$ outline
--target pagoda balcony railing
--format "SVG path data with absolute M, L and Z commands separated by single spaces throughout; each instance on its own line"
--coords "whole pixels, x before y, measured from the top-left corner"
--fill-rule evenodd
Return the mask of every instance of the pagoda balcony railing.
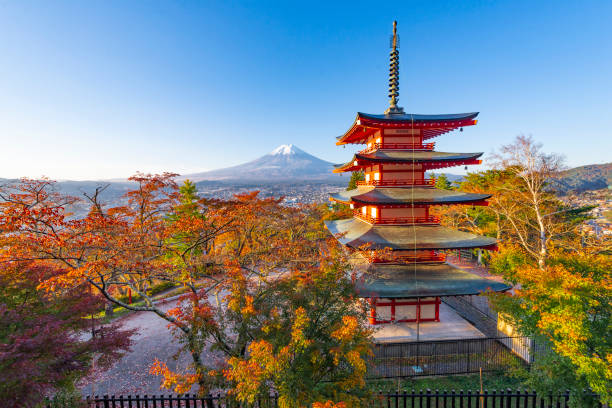
M 428 179 L 392 180 L 372 180 L 366 181 L 364 180 L 356 182 L 358 186 L 378 186 L 395 187 L 418 186 L 435 186 L 436 178 L 427 178 Z
M 369 261 L 373 263 L 401 264 L 418 263 L 443 262 L 446 260 L 446 255 L 442 253 L 435 253 L 437 254 L 421 255 L 417 256 L 411 255 L 398 255 L 387 257 L 382 258 L 376 257 L 370 257 Z
M 440 223 L 440 218 L 432 215 L 428 216 L 414 217 L 373 217 L 358 210 L 354 210 L 353 215 L 358 218 L 372 224 L 438 224 Z
M 369 153 L 380 149 L 387 149 L 410 150 L 416 150 L 431 151 L 435 148 L 435 143 L 373 143 L 372 145 L 367 147 L 358 153 L 363 154 Z

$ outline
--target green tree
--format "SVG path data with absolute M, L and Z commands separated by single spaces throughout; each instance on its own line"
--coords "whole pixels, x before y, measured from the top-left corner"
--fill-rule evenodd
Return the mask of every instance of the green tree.
M 364 309 L 354 306 L 359 303 L 352 283 L 347 274 L 349 266 L 346 255 L 332 237 L 318 244 L 322 256 L 302 263 L 298 269 L 270 282 L 261 301 L 254 305 L 259 320 L 264 322 L 261 330 L 248 347 L 248 352 L 243 357 L 229 359 L 230 368 L 224 371 L 224 375 L 231 382 L 239 401 L 252 403 L 257 397 L 267 395 L 271 383 L 279 394 L 279 406 L 285 408 L 296 408 L 330 400 L 347 403 L 351 406 L 359 406 L 359 397 L 365 395 L 365 356 L 370 353 L 371 333 L 366 324 Z
M 543 340 L 551 346 L 553 353 L 546 353 L 531 368 L 528 378 L 529 383 L 540 391 L 548 393 L 560 389 L 573 389 L 575 397 L 581 396 L 583 388 L 590 388 L 601 396 L 603 403 L 612 403 L 612 294 L 612 262 L 608 256 L 577 253 L 550 257 L 544 271 L 535 264 L 511 265 L 512 273 L 506 274 L 507 279 L 521 285 L 514 295 L 490 294 L 494 305 L 503 318 L 522 334 Z M 515 255 L 505 259 L 520 261 Z
M 179 199 L 180 205 L 175 208 L 175 215 L 188 213 L 188 214 L 201 216 L 204 214 L 199 211 L 199 205 L 198 207 L 199 198 L 196 185 L 191 181 L 186 179 L 179 189 Z
M 574 398 L 582 394 L 581 389 L 589 387 L 601 394 L 604 400 L 610 401 L 610 382 L 612 378 L 612 355 L 610 349 L 610 276 L 609 241 L 592 236 L 581 235 L 579 226 L 588 218 L 589 207 L 571 208 L 558 199 L 547 182 L 561 167 L 561 160 L 557 155 L 544 153 L 539 145 L 530 138 L 518 137 L 512 144 L 502 147 L 500 154 L 496 156 L 496 169 L 468 174 L 458 189 L 465 192 L 491 195 L 488 206 L 481 207 L 457 206 L 445 207 L 441 212 L 443 223 L 458 228 L 497 237 L 500 250 L 491 256 L 490 270 L 516 285 L 513 294 L 490 294 L 494 305 L 502 317 L 521 333 L 550 345 L 550 350 L 533 364 L 528 374 L 528 383 L 543 392 L 567 388 L 575 389 Z M 585 406 L 586 402 L 574 400 L 575 406 Z
M 357 188 L 357 185 L 358 181 L 362 181 L 365 180 L 365 175 L 363 171 L 354 171 L 356 172 L 352 172 L 351 177 L 348 184 L 347 190 L 351 190 Z
M 444 190 L 451 190 L 452 188 L 452 184 L 444 173 L 437 175 L 435 186 L 436 188 Z

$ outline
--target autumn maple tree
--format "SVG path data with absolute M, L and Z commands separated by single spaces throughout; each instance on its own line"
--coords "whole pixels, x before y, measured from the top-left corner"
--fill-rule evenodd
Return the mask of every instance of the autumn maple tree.
M 259 197 L 257 192 L 239 195 L 230 200 L 201 199 L 190 181 L 179 187 L 173 180 L 174 174 L 150 175 L 138 174 L 130 179 L 137 187 L 125 194 L 125 205 L 110 207 L 100 200 L 100 189 L 87 197 L 90 209 L 84 217 L 78 218 L 69 213 L 80 199 L 55 193 L 52 182 L 44 180 L 24 180 L 20 183 L 4 187 L 0 192 L 0 228 L 7 247 L 0 259 L 2 263 L 29 262 L 53 268 L 61 272 L 41 281 L 37 288 L 51 294 L 63 291 L 92 289 L 112 304 L 129 310 L 153 313 L 168 323 L 185 353 L 191 355 L 192 365 L 182 372 L 172 372 L 162 360 L 152 361 L 152 373 L 163 376 L 163 386 L 182 393 L 196 385 L 202 394 L 212 387 L 240 386 L 226 364 L 250 358 L 252 348 L 264 341 L 273 346 L 272 352 L 277 353 L 288 328 L 300 323 L 328 329 L 307 332 L 309 341 L 323 342 L 347 324 L 354 328 L 353 339 L 333 340 L 336 358 L 324 360 L 331 368 L 326 380 L 349 360 L 350 368 L 337 377 L 339 382 L 354 377 L 343 389 L 360 386 L 364 370 L 361 360 L 367 351 L 367 332 L 355 308 L 357 304 L 346 276 L 346 265 L 331 268 L 324 254 L 337 253 L 323 228 L 321 208 L 283 206 L 280 199 Z M 177 286 L 182 292 L 171 309 L 160 307 L 150 289 L 159 282 Z M 282 389 L 281 377 L 263 379 Z M 125 297 L 126 292 L 134 294 L 140 301 L 132 304 Z M 219 359 L 202 358 L 205 352 L 214 353 Z M 313 300 L 325 290 L 325 302 Z M 284 370 L 288 376 L 293 368 L 291 364 Z M 320 309 L 320 305 L 328 305 L 329 311 Z
M 30 262 L 3 264 L 0 270 L 0 374 L 0 398 L 4 407 L 36 407 L 47 393 L 72 389 L 75 382 L 88 374 L 94 359 L 98 368 L 103 369 L 117 360 L 129 348 L 132 331 L 123 330 L 116 324 L 102 324 L 94 317 L 103 305 L 101 297 L 81 287 L 50 293 L 37 287 L 46 280 L 62 274 L 63 270 Z

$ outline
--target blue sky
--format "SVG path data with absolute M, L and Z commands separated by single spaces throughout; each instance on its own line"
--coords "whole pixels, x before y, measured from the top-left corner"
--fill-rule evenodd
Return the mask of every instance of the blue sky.
M 335 137 L 350 127 L 356 112 L 381 113 L 386 109 L 389 42 L 392 21 L 397 18 L 400 37 L 400 105 L 412 113 L 452 113 L 480 111 L 479 125 L 436 138 L 438 151 L 483 151 L 488 153 L 522 133 L 529 134 L 544 144 L 545 150 L 565 154 L 569 166 L 612 161 L 612 1 L 452 1 L 341 2 L 39 1 L 0 1 L 0 177 L 43 176 L 60 179 L 87 179 L 125 177 L 137 171 L 157 172 L 166 170 L 185 173 L 237 164 L 263 155 L 281 144 L 292 143 L 317 156 L 336 163 L 348 160 L 351 150 L 335 146 Z

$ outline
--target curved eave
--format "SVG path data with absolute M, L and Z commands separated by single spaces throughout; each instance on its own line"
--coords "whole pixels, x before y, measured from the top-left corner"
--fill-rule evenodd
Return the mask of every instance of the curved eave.
M 496 249 L 496 239 L 451 229 L 437 225 L 396 226 L 384 225 L 372 225 L 356 218 L 342 220 L 326 221 L 325 223 L 329 231 L 337 237 L 340 243 L 354 249 L 382 249 L 389 248 L 393 250 L 434 250 L 480 248 Z
M 384 188 L 362 187 L 347 191 L 340 191 L 330 195 L 331 200 L 345 204 L 370 205 L 409 206 L 414 204 L 419 205 L 486 205 L 486 200 L 492 196 L 485 194 L 467 193 L 461 192 L 418 187 L 414 188 Z
M 409 113 L 401 114 L 370 114 L 362 112 L 357 112 L 357 118 L 360 119 L 388 123 L 403 123 L 407 124 L 418 123 L 451 123 L 455 122 L 475 119 L 478 116 L 479 112 L 472 112 L 453 114 L 413 114 Z
M 351 143 L 361 143 L 368 137 L 377 130 L 383 128 L 422 128 L 424 140 L 429 139 L 459 128 L 474 125 L 477 123 L 476 117 L 478 112 L 455 114 L 425 115 L 418 114 L 384 115 L 377 115 L 358 112 L 355 121 L 349 130 L 344 134 L 337 137 L 336 145 L 341 145 Z
M 378 150 L 374 152 L 363 154 L 359 153 L 355 154 L 351 161 L 343 164 L 335 165 L 334 173 L 338 173 L 352 171 L 357 171 L 373 164 L 387 163 L 390 164 L 405 164 L 410 163 L 427 164 L 427 169 L 431 169 L 463 165 L 480 164 L 480 160 L 477 160 L 484 152 L 468 153 L 426 152 L 401 151 L 393 150 Z M 357 166 L 354 162 L 358 162 Z
M 497 292 L 503 292 L 509 290 L 511 286 L 495 280 L 484 278 L 453 266 L 444 264 L 389 265 L 372 264 L 356 283 L 357 291 L 361 297 L 394 298 L 411 298 L 445 296 L 476 295 L 489 290 Z

